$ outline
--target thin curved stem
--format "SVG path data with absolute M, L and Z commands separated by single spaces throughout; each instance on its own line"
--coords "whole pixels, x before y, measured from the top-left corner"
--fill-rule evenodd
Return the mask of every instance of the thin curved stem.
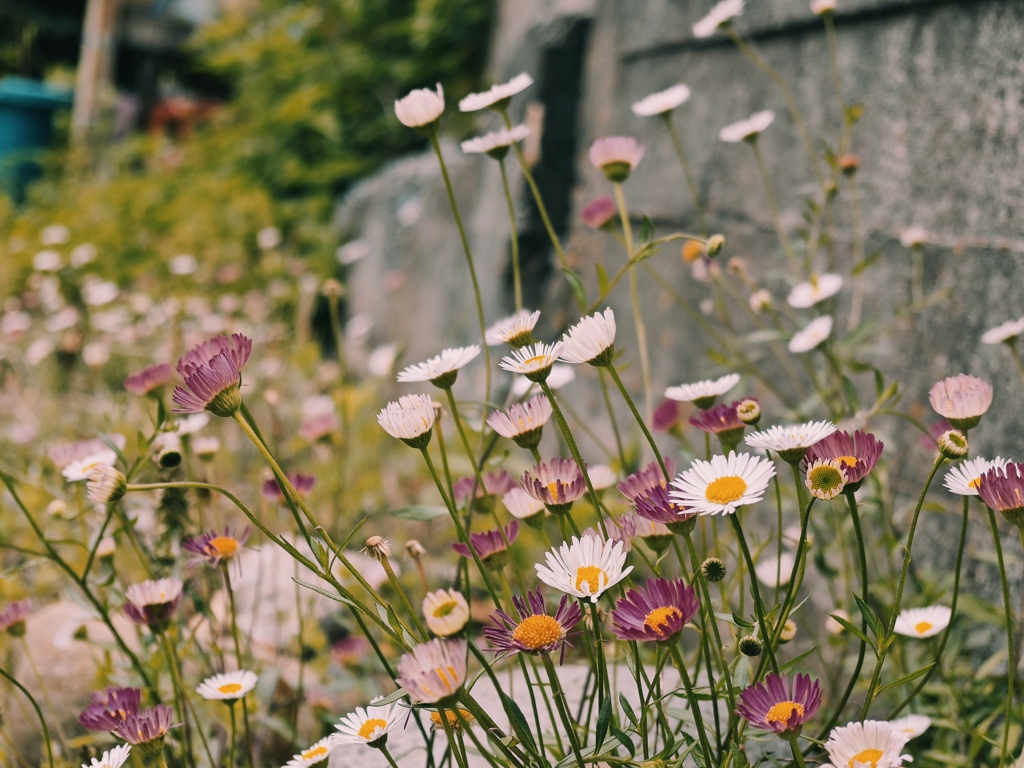
M 237 622 L 237 618 L 234 594 L 226 561 L 221 561 L 222 574 L 226 592 L 229 599 L 229 607 L 231 618 L 231 629 L 234 649 L 236 657 L 236 668 L 240 670 L 243 668 L 241 650 Z M 253 755 L 253 742 L 251 734 L 247 703 L 244 697 L 242 697 L 244 737 L 246 757 L 250 768 L 254 768 L 255 763 Z M 232 724 L 232 733 L 234 734 L 235 723 L 233 702 L 231 706 Z M 232 766 L 234 766 L 234 736 L 232 736 Z
M 644 420 L 638 411 L 633 401 L 620 378 L 614 365 L 610 362 L 607 367 L 610 376 L 615 384 L 638 424 L 652 450 L 667 482 L 671 480 L 666 465 L 655 441 Z
M 561 686 L 555 667 L 548 653 L 544 652 L 540 654 L 552 689 L 552 693 L 560 718 L 579 768 L 585 768 L 585 763 L 581 753 L 579 741 L 569 713 L 568 704 L 564 691 Z
M 1006 764 L 1009 733 L 1011 723 L 1016 673 L 1016 662 L 1013 641 L 1013 615 L 1010 602 L 1010 593 L 1004 565 L 1002 548 L 996 516 L 992 509 L 987 508 L 988 518 L 993 538 L 994 549 L 996 554 L 1003 600 L 1006 637 L 1007 643 L 1007 684 L 1006 711 L 1000 753 L 999 768 Z
M 43 740 L 45 745 L 50 768 L 54 768 L 54 761 L 50 736 L 43 714 L 38 704 L 34 698 L 23 685 L 2 667 L 0 667 L 0 674 L 12 684 L 20 690 L 29 701 L 36 713 L 40 723 L 43 735 Z
M 782 222 L 779 207 L 771 183 L 770 177 L 761 152 L 756 136 L 747 142 L 751 147 L 765 192 L 766 198 L 777 234 L 794 277 L 799 275 L 799 268 L 796 256 Z
M 514 204 L 509 185 L 507 170 L 505 166 L 504 157 L 499 162 L 504 194 L 507 203 L 510 223 L 512 259 L 515 306 L 517 313 L 523 309 L 523 301 L 519 245 L 519 241 Z
M 706 223 L 697 185 L 690 166 L 688 162 L 676 129 L 672 121 L 671 112 L 665 112 L 662 117 L 670 136 L 677 158 L 680 163 L 691 196 L 698 225 L 703 235 L 707 236 L 709 232 Z
M 645 404 L 645 416 L 650 420 L 652 409 L 652 396 L 648 346 L 647 341 L 646 328 L 643 317 L 636 271 L 629 269 L 630 292 L 639 352 Z M 615 182 L 614 187 L 615 195 L 625 239 L 625 246 L 627 254 L 627 262 L 632 262 L 634 254 L 634 246 L 631 226 L 627 207 L 621 183 Z
M 773 672 L 779 674 L 779 667 L 775 655 L 772 641 L 773 637 L 768 631 L 765 616 L 765 610 L 757 582 L 755 567 L 741 526 L 735 513 L 729 515 L 735 531 L 748 569 L 755 606 L 755 610 L 761 635 L 764 641 L 764 646 Z
M 709 767 L 713 765 L 711 751 L 699 706 L 677 642 L 668 644 L 670 654 L 682 680 L 688 701 L 694 716 L 695 726 L 698 733 L 698 737 L 705 759 L 705 765 Z

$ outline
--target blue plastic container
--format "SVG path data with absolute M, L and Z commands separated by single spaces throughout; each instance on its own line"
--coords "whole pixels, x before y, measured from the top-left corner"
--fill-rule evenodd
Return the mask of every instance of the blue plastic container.
M 19 77 L 8 77 L 0 81 L 0 189 L 18 200 L 22 197 L 26 184 L 39 173 L 39 166 L 34 160 L 36 153 L 50 145 L 53 129 L 53 116 L 56 110 L 69 107 L 73 98 L 69 91 L 56 89 L 39 82 Z

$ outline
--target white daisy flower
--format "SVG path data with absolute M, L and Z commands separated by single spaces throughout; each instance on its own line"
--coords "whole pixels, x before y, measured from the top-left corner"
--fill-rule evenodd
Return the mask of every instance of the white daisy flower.
M 94 504 L 105 504 L 117 501 L 123 497 L 127 488 L 127 480 L 122 473 L 110 465 L 100 464 L 90 470 L 87 483 L 87 496 Z
M 1019 336 L 1024 333 L 1024 317 L 1017 320 L 1006 322 L 986 331 L 981 338 L 982 343 L 989 344 L 995 344 L 1014 341 Z
M 807 352 L 816 348 L 830 336 L 833 328 L 833 319 L 831 315 L 824 315 L 813 320 L 802 330 L 795 333 L 789 342 L 788 347 L 789 351 L 795 354 Z
M 481 351 L 479 344 L 466 347 L 444 349 L 440 354 L 423 362 L 406 367 L 397 376 L 397 381 L 401 383 L 411 383 L 428 381 L 440 388 L 446 389 L 451 387 L 455 381 L 459 370 L 479 355 Z
M 677 84 L 666 89 L 652 94 L 632 104 L 632 112 L 638 116 L 660 116 L 670 112 L 687 101 L 691 95 L 691 89 L 683 84 Z
M 438 83 L 435 91 L 426 88 L 414 90 L 401 99 L 395 101 L 394 105 L 396 116 L 403 125 L 412 128 L 417 128 L 429 125 L 440 119 L 445 107 L 443 87 Z
M 453 589 L 441 589 L 427 594 L 423 601 L 422 610 L 428 628 L 436 635 L 442 637 L 448 637 L 461 631 L 467 623 L 470 617 L 469 607 L 462 593 Z
M 670 499 L 701 515 L 734 514 L 739 507 L 752 504 L 761 500 L 770 481 L 775 475 L 775 467 L 771 461 L 745 453 L 730 452 L 729 456 L 715 455 L 709 462 L 695 458 L 689 469 L 679 474 L 671 483 Z
M 93 758 L 90 764 L 82 764 L 82 768 L 121 768 L 127 761 L 130 755 L 131 747 L 128 743 L 104 752 L 99 759 Z
M 699 408 L 703 410 L 709 408 L 714 402 L 717 397 L 724 394 L 733 388 L 740 380 L 740 374 L 732 373 L 717 379 L 711 379 L 670 387 L 665 390 L 665 398 L 682 402 L 692 402 Z
M 530 518 L 544 510 L 545 506 L 542 501 L 533 497 L 520 487 L 516 487 L 511 489 L 503 495 L 502 500 L 507 510 L 513 517 L 523 520 Z
M 933 636 L 944 630 L 948 625 L 951 619 L 951 609 L 946 606 L 937 605 L 927 607 L 901 610 L 894 625 L 894 631 L 899 634 L 911 637 L 924 638 Z
M 526 73 L 521 73 L 505 83 L 494 85 L 486 91 L 468 95 L 459 102 L 459 109 L 463 112 L 470 112 L 488 108 L 493 108 L 499 110 L 506 108 L 511 97 L 523 91 L 533 83 L 532 77 Z
M 117 454 L 112 450 L 104 448 L 77 460 L 71 462 L 62 469 L 62 474 L 67 482 L 74 482 L 88 480 L 91 472 L 103 466 L 113 466 L 117 460 Z
M 306 749 L 295 755 L 283 768 L 298 768 L 317 764 L 322 762 L 328 758 L 334 748 L 338 745 L 337 733 L 318 741 Z
M 514 351 L 511 355 L 503 358 L 500 362 L 500 367 L 507 371 L 524 375 L 531 381 L 535 382 L 544 381 L 550 372 L 552 367 L 562 352 L 562 344 L 558 342 L 551 344 L 538 343 Z
M 507 343 L 517 347 L 529 344 L 532 339 L 532 333 L 540 317 L 540 311 L 523 310 L 513 315 L 499 321 L 485 331 L 485 341 L 490 346 L 496 346 L 503 343 Z
M 546 564 L 535 564 L 538 578 L 544 583 L 558 590 L 582 599 L 587 598 L 596 603 L 599 597 L 610 587 L 622 580 L 633 570 L 632 566 L 624 568 L 626 553 L 622 541 L 604 540 L 596 535 L 583 535 L 581 539 L 573 536 L 570 544 L 563 543 L 558 549 L 553 549 L 545 554 Z
M 509 147 L 516 143 L 522 141 L 530 135 L 530 128 L 524 124 L 520 124 L 509 129 L 503 128 L 469 140 L 463 141 L 461 147 L 464 153 L 471 154 L 477 153 L 484 154 L 500 159 L 506 155 Z
M 943 379 L 932 386 L 929 392 L 929 400 L 932 407 L 938 414 L 949 420 L 952 426 L 960 430 L 972 429 L 979 423 L 981 416 L 985 414 L 991 405 L 993 397 L 993 388 L 988 382 L 968 374 L 961 374 Z
M 546 382 L 550 389 L 557 390 L 576 379 L 575 367 L 568 364 L 557 363 L 552 366 Z M 524 376 L 518 376 L 513 382 L 511 391 L 514 397 L 521 398 L 528 394 L 535 386 L 534 382 Z
M 759 581 L 770 587 L 783 587 L 789 584 L 795 562 L 795 556 L 785 550 L 780 557 L 773 555 L 760 557 L 754 571 Z
M 902 245 L 907 248 L 914 248 L 923 246 L 927 241 L 929 234 L 927 230 L 923 227 L 918 225 L 911 225 L 903 230 L 900 234 L 899 238 Z
M 1009 461 L 999 456 L 989 461 L 980 457 L 964 461 L 948 470 L 944 476 L 944 486 L 952 493 L 963 496 L 979 496 L 978 489 L 981 483 L 981 478 L 989 469 L 1003 469 Z
M 723 127 L 719 133 L 719 138 L 722 142 L 735 143 L 754 139 L 771 125 L 775 116 L 773 111 L 765 110 L 756 113 L 747 118 Z
M 596 366 L 605 366 L 610 363 L 614 348 L 616 325 L 613 310 L 607 307 L 604 312 L 581 318 L 579 322 L 568 330 L 561 339 L 562 349 L 559 359 L 564 362 L 572 364 L 580 364 L 585 363 Z
M 429 441 L 431 432 L 436 416 L 432 399 L 429 395 L 420 394 L 401 396 L 397 402 L 389 402 L 377 417 L 378 423 L 391 436 L 401 439 L 413 447 L 424 447 Z
M 624 181 L 632 170 L 636 169 L 644 154 L 644 149 L 633 136 L 608 136 L 595 140 L 588 151 L 589 158 L 593 166 L 604 173 L 608 179 L 614 182 Z
M 840 494 L 848 483 L 848 478 L 842 460 L 835 460 L 817 459 L 806 469 L 805 484 L 811 496 L 820 500 L 831 500 Z
M 749 298 L 749 305 L 751 310 L 756 314 L 760 314 L 772 306 L 772 295 L 767 289 L 759 289 L 751 294 Z
M 913 739 L 921 735 L 930 727 L 932 722 L 931 718 L 925 715 L 917 714 L 910 714 L 897 720 L 890 721 L 890 725 L 897 730 L 907 734 L 909 739 Z
M 828 421 L 820 421 L 788 426 L 774 426 L 768 429 L 752 433 L 745 437 L 745 442 L 748 446 L 764 451 L 772 451 L 778 453 L 785 461 L 797 461 L 802 458 L 808 448 L 837 431 L 836 425 Z
M 435 639 L 415 646 L 412 650 L 401 657 L 397 667 L 397 683 L 408 692 L 411 699 L 418 703 L 435 703 L 455 694 L 465 681 L 467 668 L 466 664 L 467 640 L 453 640 Z
M 842 276 L 832 273 L 827 273 L 814 277 L 810 281 L 801 283 L 795 286 L 788 296 L 787 301 L 792 307 L 800 309 L 808 308 L 835 295 L 841 288 L 843 284 Z
M 701 19 L 692 26 L 693 35 L 697 38 L 706 38 L 711 36 L 721 27 L 743 12 L 744 6 L 744 0 L 721 0 Z
M 840 768 L 899 768 L 908 757 L 899 754 L 909 739 L 905 733 L 894 728 L 889 722 L 866 720 L 833 729 L 825 746 L 833 766 Z
M 224 673 L 217 674 L 205 680 L 197 687 L 196 692 L 207 700 L 213 700 L 234 701 L 245 696 L 254 689 L 258 681 L 258 677 L 254 672 L 247 670 L 235 670 Z
M 339 733 L 334 736 L 336 745 L 347 744 L 365 744 L 372 745 L 387 736 L 390 731 L 398 725 L 404 713 L 403 709 L 395 704 L 385 705 L 375 705 L 384 697 L 377 697 L 371 701 L 367 708 L 358 707 L 350 714 L 342 718 L 335 726 Z
M 183 581 L 173 577 L 169 577 L 156 580 L 150 580 L 130 585 L 124 593 L 128 601 L 137 606 L 162 605 L 173 602 L 179 598 L 183 589 Z
M 538 445 L 542 435 L 544 425 L 548 422 L 552 414 L 552 407 L 547 397 L 541 393 L 524 403 L 514 403 L 505 411 L 494 411 L 487 417 L 487 424 L 497 433 L 503 437 L 514 440 L 521 447 L 530 448 Z
M 810 10 L 814 15 L 821 16 L 826 13 L 835 11 L 837 4 L 836 0 L 811 0 L 810 5 Z

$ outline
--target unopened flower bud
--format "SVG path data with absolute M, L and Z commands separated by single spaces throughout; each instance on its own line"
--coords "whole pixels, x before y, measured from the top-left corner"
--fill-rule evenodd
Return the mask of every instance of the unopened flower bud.
M 98 464 L 89 474 L 87 482 L 87 495 L 89 500 L 97 504 L 104 504 L 116 502 L 125 495 L 127 488 L 127 481 L 124 475 L 113 467 L 103 464 Z
M 752 426 L 756 425 L 759 421 L 761 416 L 761 410 L 757 401 L 751 397 L 743 400 L 737 407 L 736 412 L 738 417 L 745 425 Z
M 724 579 L 726 575 L 726 567 L 723 561 L 716 557 L 709 557 L 700 566 L 702 573 L 707 580 L 711 582 L 718 582 Z
M 947 431 L 941 435 L 938 441 L 939 452 L 947 459 L 955 460 L 965 457 L 968 452 L 968 441 L 965 434 L 956 429 Z
M 760 656 L 763 651 L 763 643 L 760 639 L 753 635 L 749 635 L 739 639 L 739 648 L 742 653 L 749 657 L 755 657 Z
M 405 547 L 405 551 L 407 556 L 415 560 L 417 560 L 426 554 L 426 550 L 418 540 L 413 539 L 406 542 Z
M 855 174 L 859 168 L 860 161 L 858 156 L 851 153 L 841 155 L 838 159 L 838 164 L 841 171 L 845 176 L 851 176 Z
M 391 556 L 391 538 L 375 535 L 368 538 L 365 543 L 364 552 L 378 560 L 381 561 Z
M 707 254 L 709 258 L 715 258 L 721 251 L 725 243 L 725 239 L 723 235 L 719 234 L 715 234 L 708 238 L 706 248 Z
M 688 264 L 692 264 L 698 259 L 706 254 L 706 248 L 705 244 L 697 240 L 687 240 L 682 247 L 681 254 L 683 261 Z
M 783 643 L 787 643 L 794 639 L 797 632 L 797 627 L 794 621 L 790 619 L 787 619 L 780 635 L 780 641 Z

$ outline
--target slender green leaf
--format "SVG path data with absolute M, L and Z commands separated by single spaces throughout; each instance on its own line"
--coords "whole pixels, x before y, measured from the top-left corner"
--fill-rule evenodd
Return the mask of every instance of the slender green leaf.
M 448 514 L 447 510 L 444 506 L 434 505 L 416 505 L 393 510 L 389 513 L 393 516 L 402 519 L 418 521 L 428 521 Z

